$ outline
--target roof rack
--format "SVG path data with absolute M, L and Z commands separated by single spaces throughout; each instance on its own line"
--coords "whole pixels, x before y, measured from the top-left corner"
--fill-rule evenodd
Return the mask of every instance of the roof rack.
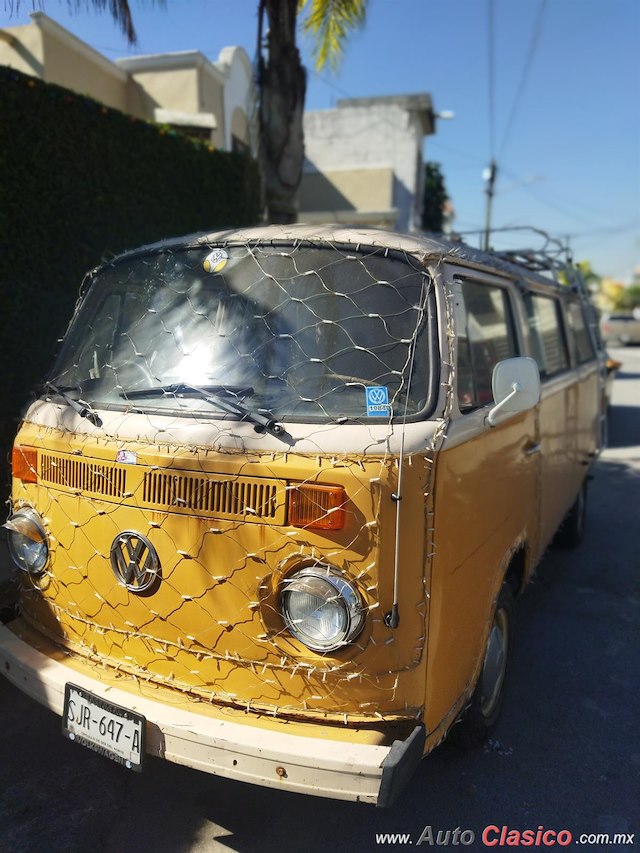
M 513 226 L 493 229 L 490 234 L 519 232 L 521 231 L 532 232 L 543 239 L 543 245 L 539 248 L 523 248 L 503 250 L 489 250 L 491 254 L 502 259 L 522 266 L 534 272 L 555 272 L 572 267 L 573 261 L 569 247 L 557 238 L 553 237 L 543 230 L 532 226 Z M 460 237 L 469 234 L 484 234 L 484 230 L 459 232 Z
M 503 259 L 525 267 L 533 272 L 556 271 L 566 269 L 567 265 L 567 261 L 553 256 L 543 250 L 525 249 L 511 249 L 498 251 L 492 249 L 492 254 Z
M 598 351 L 605 352 L 599 329 L 599 321 L 596 309 L 590 297 L 582 272 L 574 263 L 569 246 L 541 229 L 530 226 L 515 226 L 492 229 L 490 233 L 523 231 L 532 232 L 543 239 L 543 245 L 538 249 L 526 249 L 490 250 L 490 254 L 505 261 L 519 265 L 537 273 L 551 272 L 555 282 L 560 285 L 562 281 L 557 273 L 563 272 L 564 284 L 577 293 L 583 305 L 592 337 Z M 461 237 L 467 234 L 485 234 L 484 230 L 459 232 L 454 237 Z
M 602 354 L 606 352 L 600 332 L 598 313 L 592 301 L 583 275 L 579 267 L 575 265 L 569 247 L 558 239 L 552 237 L 541 229 L 524 227 L 515 229 L 497 229 L 501 230 L 530 230 L 544 238 L 545 243 L 540 250 L 510 250 L 493 253 L 502 258 L 523 265 L 534 272 L 549 271 L 554 273 L 562 271 L 567 285 L 576 293 L 582 302 L 590 332 L 597 351 Z

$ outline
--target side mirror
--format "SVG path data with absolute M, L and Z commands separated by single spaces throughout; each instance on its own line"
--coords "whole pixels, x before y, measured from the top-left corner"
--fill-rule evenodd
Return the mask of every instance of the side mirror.
M 486 422 L 491 427 L 496 426 L 496 418 L 499 413 L 518 413 L 533 408 L 540 400 L 540 377 L 538 365 L 535 360 L 529 357 L 515 357 L 497 363 L 494 368 L 492 379 L 493 398 L 496 404 L 487 415 Z

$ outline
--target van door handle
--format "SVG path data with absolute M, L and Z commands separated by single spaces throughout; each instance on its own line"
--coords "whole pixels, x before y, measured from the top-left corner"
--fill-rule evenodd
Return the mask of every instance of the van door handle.
M 541 447 L 540 443 L 536 442 L 528 442 L 522 449 L 524 456 L 528 457 L 536 454 L 541 452 Z

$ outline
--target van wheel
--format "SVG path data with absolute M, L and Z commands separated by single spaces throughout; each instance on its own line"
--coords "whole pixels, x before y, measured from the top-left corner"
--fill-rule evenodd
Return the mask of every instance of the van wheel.
M 586 515 L 587 493 L 587 485 L 586 481 L 581 488 L 574 503 L 564 519 L 553 540 L 553 545 L 562 548 L 575 548 L 582 542 L 584 535 Z
M 500 591 L 487 644 L 483 665 L 470 703 L 451 731 L 450 741 L 465 748 L 471 748 L 481 745 L 498 719 L 502 705 L 511 649 L 514 624 L 514 607 L 513 594 L 510 585 L 505 582 Z

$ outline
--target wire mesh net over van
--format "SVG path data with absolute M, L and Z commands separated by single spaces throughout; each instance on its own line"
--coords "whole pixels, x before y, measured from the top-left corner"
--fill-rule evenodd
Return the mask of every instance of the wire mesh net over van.
M 381 718 L 408 720 L 419 716 L 424 697 L 424 676 L 417 671 L 426 638 L 425 554 L 430 552 L 429 513 L 422 502 L 404 502 L 403 523 L 410 534 L 397 550 L 398 439 L 406 424 L 427 434 L 439 387 L 434 285 L 416 250 L 324 240 L 252 240 L 223 242 L 202 238 L 168 243 L 127 254 L 95 271 L 89 278 L 44 391 L 28 412 L 14 451 L 14 508 L 29 506 L 43 522 L 50 550 L 45 568 L 24 576 L 24 618 L 55 642 L 99 667 L 106 665 L 146 684 L 169 686 L 193 697 L 277 715 L 378 723 Z M 428 439 L 420 438 L 420 463 L 406 466 L 405 480 L 415 493 L 429 495 L 432 475 Z M 406 609 L 400 625 L 391 629 L 384 619 L 393 601 L 394 565 L 401 565 Z M 32 524 L 30 515 L 13 524 Z
M 377 417 L 423 412 L 430 394 L 426 332 L 427 275 L 414 264 L 380 251 L 360 252 L 302 245 L 295 247 L 243 246 L 164 251 L 123 260 L 98 272 L 82 305 L 50 378 L 55 386 L 100 407 L 219 416 L 214 397 L 240 402 L 252 410 L 269 411 L 279 420 L 306 421 L 367 418 L 373 415 L 367 388 L 385 388 Z M 197 389 L 207 390 L 209 398 L 199 394 Z

